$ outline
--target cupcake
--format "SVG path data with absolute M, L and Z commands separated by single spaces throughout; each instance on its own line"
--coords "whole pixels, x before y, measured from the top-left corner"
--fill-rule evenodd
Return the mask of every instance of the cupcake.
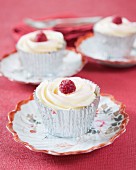
M 18 42 L 16 46 L 17 49 L 19 53 L 19 56 L 21 64 L 24 69 L 25 70 L 33 76 L 44 76 L 57 74 L 55 73 L 58 72 L 62 64 L 64 55 L 65 55 L 65 51 L 66 43 L 64 39 L 62 34 L 59 32 L 48 30 L 44 30 L 46 31 L 38 31 L 32 32 L 21 37 Z
M 98 56 L 103 57 L 108 59 L 112 58 L 115 59 L 129 56 L 136 36 L 136 23 L 131 22 L 125 18 L 110 16 L 112 17 L 108 17 L 101 20 L 94 25 L 94 33 L 96 40 L 97 52 L 96 52 Z
M 83 135 L 88 132 L 94 119 L 98 105 L 100 96 L 100 90 L 98 86 L 94 83 L 88 80 L 77 77 L 71 77 L 69 78 L 58 78 L 53 81 L 47 81 L 43 82 L 37 87 L 35 92 L 34 94 L 34 98 L 38 106 L 45 128 L 49 134 L 54 136 L 61 137 L 77 137 Z

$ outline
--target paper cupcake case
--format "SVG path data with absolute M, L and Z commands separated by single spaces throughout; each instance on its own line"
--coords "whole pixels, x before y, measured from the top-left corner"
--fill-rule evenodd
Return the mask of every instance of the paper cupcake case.
M 107 59 L 114 58 L 118 58 L 116 59 L 121 58 L 127 56 L 129 56 L 132 49 L 133 43 L 134 43 L 135 35 L 135 34 L 124 37 L 120 37 L 107 35 L 96 32 L 95 31 L 94 36 L 96 41 L 94 42 L 96 43 L 94 47 L 96 47 L 96 49 L 94 49 L 94 53 L 96 53 L 95 55 L 107 58 Z
M 54 136 L 61 137 L 77 137 L 82 135 L 88 132 L 96 114 L 96 110 L 98 106 L 99 100 L 100 97 L 98 96 L 89 106 L 79 109 L 62 110 L 58 110 L 54 111 L 52 108 L 48 108 L 37 99 L 36 95 L 33 95 L 36 97 L 34 97 L 38 106 L 43 122 L 47 130 L 47 134 L 48 133 Z
M 36 77 L 37 76 L 45 76 L 50 75 L 52 76 L 58 72 L 62 64 L 61 64 L 63 61 L 64 56 L 65 58 L 66 53 L 67 52 L 63 50 L 59 50 L 55 52 L 52 52 L 44 54 L 36 54 L 24 52 L 19 50 L 19 56 L 22 67 L 24 69 L 29 73 L 27 74 L 31 74 L 31 75 Z

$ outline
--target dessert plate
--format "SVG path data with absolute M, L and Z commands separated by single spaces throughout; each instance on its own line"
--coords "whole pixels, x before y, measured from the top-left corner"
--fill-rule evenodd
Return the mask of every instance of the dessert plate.
M 9 79 L 9 80 L 28 84 L 28 83 L 33 84 L 38 84 L 43 81 L 49 79 L 47 80 L 53 79 L 59 77 L 67 77 L 72 76 L 80 71 L 84 66 L 87 62 L 87 59 L 79 53 L 75 52 L 74 49 L 67 49 L 66 51 L 66 55 L 64 58 L 63 64 L 61 68 L 59 73 L 55 73 L 57 74 L 53 77 L 38 77 L 32 76 L 25 70 L 21 67 L 19 59 L 19 55 L 18 52 L 14 52 L 10 54 L 3 57 L 0 63 L 0 70 L 1 74 Z
M 115 67 L 120 67 L 120 68 L 124 67 L 128 67 L 136 65 L 136 48 L 132 48 L 134 49 L 132 50 L 130 56 L 127 57 L 117 58 L 116 59 L 114 58 L 109 57 L 109 58 L 104 57 L 106 58 L 97 55 L 97 51 L 100 49 L 97 49 L 97 45 L 95 37 L 92 33 L 88 33 L 90 34 L 87 34 L 79 38 L 75 44 L 77 51 L 81 53 L 81 54 L 91 58 L 93 60 L 101 64 L 110 66 Z
M 15 109 L 9 113 L 8 117 L 9 121 L 7 125 L 8 130 L 12 133 L 14 140 L 22 144 L 32 151 L 41 152 L 54 155 L 67 155 L 76 154 L 87 153 L 100 148 L 106 146 L 110 144 L 123 133 L 125 132 L 127 123 L 128 123 L 129 119 L 128 115 L 125 111 L 125 106 L 119 102 L 114 99 L 112 95 L 104 94 L 100 98 L 100 102 L 94 122 L 87 134 L 80 137 L 74 138 L 61 138 L 52 136 L 47 133 L 45 128 L 42 122 L 41 117 L 36 104 L 32 96 L 28 100 L 24 100 L 18 103 Z

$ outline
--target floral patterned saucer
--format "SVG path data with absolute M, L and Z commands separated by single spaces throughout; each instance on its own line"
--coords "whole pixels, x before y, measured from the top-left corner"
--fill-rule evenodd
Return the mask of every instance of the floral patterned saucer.
M 122 68 L 123 67 L 130 67 L 136 65 L 136 50 L 135 46 L 131 52 L 130 56 L 126 57 L 118 58 L 106 57 L 98 56 L 97 52 L 99 49 L 98 50 L 97 45 L 95 37 L 92 33 L 88 33 L 90 34 L 87 34 L 79 38 L 75 44 L 77 51 L 86 56 L 91 58 L 92 60 L 97 62 L 98 63 L 105 65 L 108 65 L 109 66 Z
M 66 50 L 66 56 L 64 57 L 63 64 L 58 74 L 57 72 L 53 77 L 49 76 L 43 77 L 39 77 L 31 76 L 27 71 L 22 68 L 19 59 L 19 55 L 17 51 L 10 53 L 12 54 L 5 55 L 2 59 L 0 63 L 0 74 L 8 78 L 9 80 L 28 84 L 28 83 L 33 84 L 38 84 L 43 81 L 48 79 L 48 80 L 57 78 L 58 77 L 67 77 L 75 75 L 77 73 L 82 70 L 82 69 L 87 62 L 87 61 L 86 57 L 82 56 L 81 54 L 76 52 L 73 48 L 71 48 Z
M 33 151 L 45 153 L 55 155 L 67 155 L 76 154 L 87 153 L 100 148 L 106 146 L 110 144 L 123 133 L 125 132 L 127 123 L 128 123 L 129 119 L 128 115 L 125 111 L 125 106 L 119 102 L 114 99 L 112 95 L 103 94 L 100 98 L 100 103 L 98 109 L 97 114 L 94 121 L 87 134 L 80 137 L 74 138 L 60 138 L 52 136 L 47 133 L 45 128 L 43 124 L 36 104 L 32 96 L 28 100 L 24 100 L 18 103 L 15 109 L 9 113 L 8 117 L 9 121 L 7 125 L 8 130 L 12 133 L 14 140 L 21 143 L 29 149 Z

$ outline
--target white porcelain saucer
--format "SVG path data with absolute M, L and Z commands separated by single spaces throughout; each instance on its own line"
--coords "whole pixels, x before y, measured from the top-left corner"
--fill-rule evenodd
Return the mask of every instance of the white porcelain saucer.
M 72 76 L 79 72 L 84 66 L 87 62 L 86 58 L 84 57 L 80 54 L 74 51 L 74 49 L 68 49 L 70 50 L 66 50 L 67 55 L 64 58 L 63 64 L 61 69 L 59 73 L 55 73 L 57 74 L 53 77 L 35 77 L 30 75 L 27 71 L 22 69 L 21 64 L 20 66 L 19 56 L 18 52 L 14 52 L 8 55 L 4 56 L 0 63 L 0 73 L 4 76 L 8 78 L 9 80 L 18 82 L 23 83 L 38 84 L 43 81 L 48 79 L 48 80 L 57 78 L 58 77 L 67 77 Z
M 100 49 L 97 49 L 96 40 L 92 33 L 89 33 L 84 36 L 80 37 L 77 41 L 75 45 L 77 50 L 77 51 L 86 56 L 89 57 L 95 61 L 101 64 L 110 66 L 115 67 L 121 67 L 119 68 L 126 67 L 130 67 L 136 65 L 136 48 L 132 48 L 134 49 L 132 50 L 130 56 L 122 58 L 114 58 L 108 57 L 110 58 L 105 58 L 101 56 L 98 56 L 97 51 Z
M 76 154 L 87 153 L 100 148 L 106 146 L 110 144 L 123 133 L 125 132 L 127 124 L 129 120 L 127 113 L 125 113 L 125 106 L 119 102 L 115 101 L 112 95 L 103 94 L 100 98 L 100 103 L 98 108 L 97 115 L 95 118 L 94 122 L 88 133 L 80 137 L 76 138 L 60 138 L 52 136 L 47 133 L 45 128 L 43 124 L 36 104 L 32 96 L 27 100 L 22 101 L 18 103 L 15 110 L 10 112 L 8 116 L 9 121 L 7 125 L 8 130 L 13 134 L 14 140 L 21 143 L 31 150 L 38 152 L 41 152 L 54 155 L 65 155 Z

